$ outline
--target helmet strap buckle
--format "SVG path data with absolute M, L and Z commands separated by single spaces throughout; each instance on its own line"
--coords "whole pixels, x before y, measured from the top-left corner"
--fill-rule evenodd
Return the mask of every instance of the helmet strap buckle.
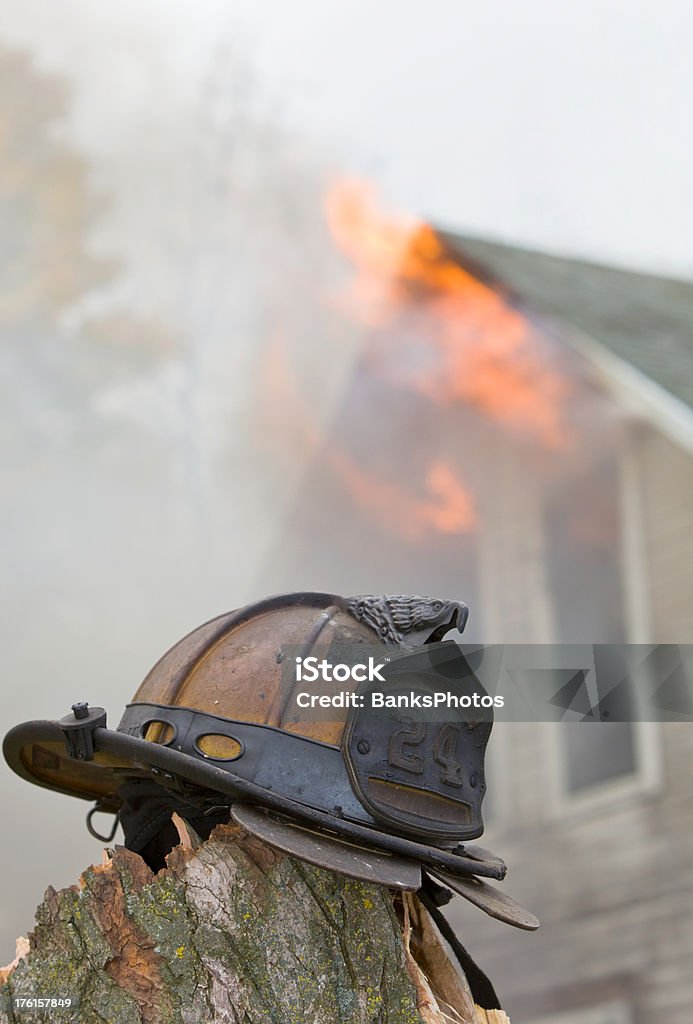
M 98 840 L 108 844 L 114 839 L 119 823 L 119 814 L 116 812 L 112 812 L 101 806 L 101 802 L 97 802 L 90 810 L 87 814 L 86 819 L 86 823 L 87 829 L 92 836 Z M 114 821 L 110 833 L 106 836 L 99 833 L 93 825 L 92 820 L 95 813 L 114 813 Z

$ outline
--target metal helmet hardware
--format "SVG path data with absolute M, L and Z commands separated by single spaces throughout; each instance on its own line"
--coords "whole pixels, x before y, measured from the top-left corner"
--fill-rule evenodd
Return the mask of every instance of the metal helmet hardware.
M 221 616 L 194 630 L 168 651 L 147 675 L 115 731 L 106 727 L 106 711 L 80 701 L 63 720 L 26 722 L 9 731 L 2 747 L 12 770 L 32 783 L 97 803 L 92 810 L 118 814 L 129 847 L 158 869 L 178 838 L 170 818 L 175 810 L 205 839 L 217 823 L 232 819 L 268 843 L 309 862 L 354 877 L 401 889 L 416 890 L 435 877 L 488 913 L 520 928 L 535 929 L 539 921 L 485 880 L 505 878 L 504 862 L 471 842 L 483 832 L 484 752 L 493 721 L 488 710 L 473 720 L 454 710 L 437 708 L 421 722 L 394 707 L 373 710 L 367 698 L 374 687 L 389 693 L 430 694 L 441 687 L 462 695 L 480 686 L 456 644 L 442 639 L 453 629 L 463 630 L 469 612 L 463 603 L 408 596 L 344 598 L 323 593 L 297 593 L 273 597 Z M 295 682 L 284 663 L 289 651 L 304 657 L 324 648 L 383 652 L 385 682 L 359 684 L 363 707 L 351 707 L 345 722 L 296 713 Z

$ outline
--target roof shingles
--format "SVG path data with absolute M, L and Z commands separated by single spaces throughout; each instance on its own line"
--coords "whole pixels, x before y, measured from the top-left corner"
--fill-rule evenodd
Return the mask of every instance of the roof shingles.
M 628 362 L 686 404 L 693 408 L 693 283 L 618 269 L 442 232 L 440 236 L 460 263 L 484 278 L 502 284 L 530 309 L 546 313 L 575 327 Z

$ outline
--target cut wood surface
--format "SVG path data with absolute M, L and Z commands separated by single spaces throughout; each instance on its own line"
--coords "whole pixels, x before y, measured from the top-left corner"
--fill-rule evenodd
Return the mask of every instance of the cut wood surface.
M 169 855 L 167 867 L 155 875 L 139 856 L 121 847 L 104 852 L 103 863 L 87 868 L 76 885 L 58 892 L 49 887 L 39 908 L 34 932 L 18 943 L 17 960 L 0 972 L 0 1023 L 44 1021 L 93 1024 L 361 1024 L 510 1024 L 505 1014 L 475 1008 L 465 979 L 450 961 L 434 924 L 414 895 L 395 896 L 381 887 L 348 879 L 281 854 L 232 824 L 218 827 L 203 844 L 179 821 L 182 843 Z M 14 998 L 53 997 L 79 998 L 78 1010 L 13 1010 Z

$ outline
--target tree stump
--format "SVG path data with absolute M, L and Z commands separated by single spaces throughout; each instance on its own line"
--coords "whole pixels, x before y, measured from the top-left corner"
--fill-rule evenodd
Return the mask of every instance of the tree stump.
M 475 1009 L 466 981 L 449 959 L 431 918 L 415 896 L 344 878 L 275 851 L 234 825 L 219 826 L 204 844 L 178 819 L 181 844 L 169 855 L 166 868 L 154 874 L 139 856 L 122 847 L 104 851 L 103 863 L 86 869 L 78 884 L 58 892 L 49 887 L 37 914 L 37 926 L 27 939 L 18 940 L 18 960 L 0 972 L 0 1023 L 75 1022 L 85 1024 L 384 1024 L 509 1024 L 505 1014 Z M 14 998 L 78 997 L 79 1009 L 14 1009 Z

